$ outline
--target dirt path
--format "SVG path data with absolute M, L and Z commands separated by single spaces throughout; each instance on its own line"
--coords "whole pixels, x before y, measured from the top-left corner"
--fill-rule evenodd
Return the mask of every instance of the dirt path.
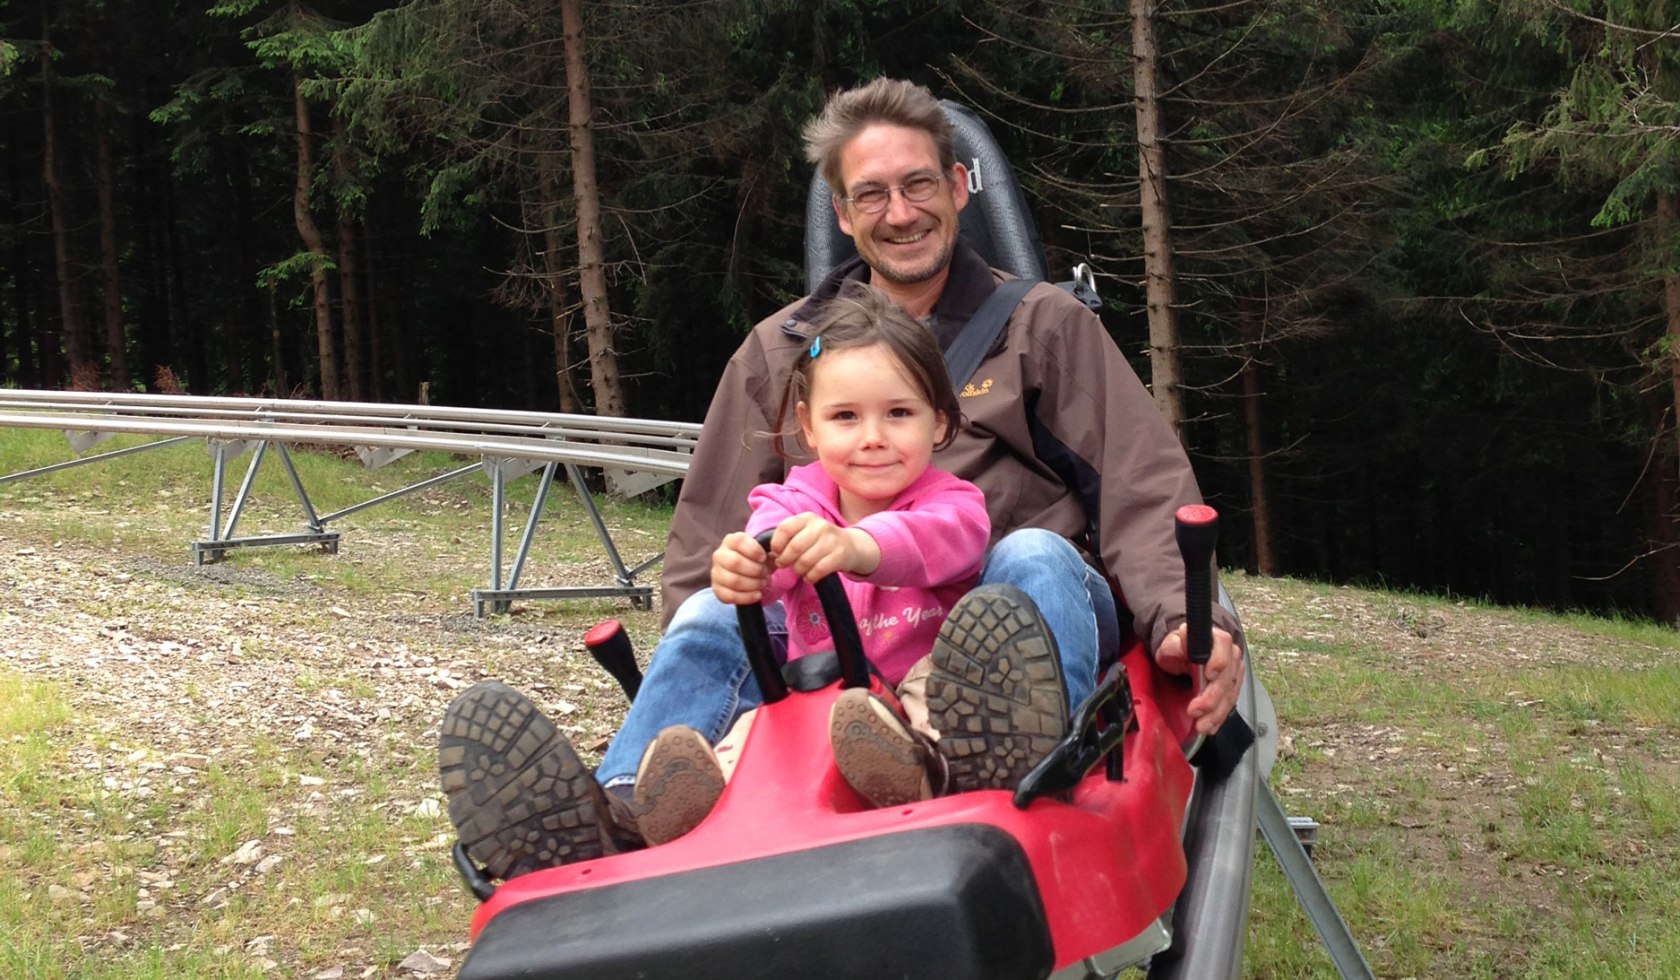
M 542 693 L 583 731 L 605 737 L 612 725 L 593 726 L 594 708 L 622 706 L 612 685 L 583 655 L 574 621 L 527 608 L 512 617 L 474 619 L 464 598 L 384 592 L 356 595 L 298 580 L 284 581 L 258 568 L 181 564 L 0 540 L 0 585 L 10 597 L 0 615 L 0 656 L 7 667 L 69 684 L 76 708 L 87 708 L 102 730 L 154 743 L 158 750 L 197 751 L 215 756 L 242 751 L 241 742 L 257 735 L 306 742 L 316 738 L 353 752 L 375 726 L 393 721 L 416 736 L 425 734 L 455 692 L 490 671 Z M 563 693 L 552 683 L 557 675 L 576 676 Z M 357 686 L 361 696 L 350 698 L 345 686 Z

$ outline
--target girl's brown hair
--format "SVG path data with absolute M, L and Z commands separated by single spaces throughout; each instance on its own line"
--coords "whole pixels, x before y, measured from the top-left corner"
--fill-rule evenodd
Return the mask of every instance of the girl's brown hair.
M 785 458 L 791 457 L 784 440 L 799 430 L 795 408 L 809 393 L 814 360 L 834 351 L 884 345 L 903 367 L 917 393 L 946 419 L 945 435 L 933 448 L 942 450 L 952 442 L 964 419 L 941 352 L 930 330 L 911 317 L 883 293 L 857 280 L 847 280 L 814 320 L 811 342 L 795 361 L 778 409 L 774 442 L 775 451 Z

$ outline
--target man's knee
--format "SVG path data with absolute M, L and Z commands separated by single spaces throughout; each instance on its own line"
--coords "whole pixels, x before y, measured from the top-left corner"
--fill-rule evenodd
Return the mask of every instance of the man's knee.
M 744 659 L 745 649 L 740 637 L 739 614 L 736 606 L 720 601 L 709 588 L 694 593 L 681 604 L 655 650 L 655 664 L 659 654 L 669 651 L 681 651 L 683 655 L 724 659 L 732 662 Z M 784 647 L 786 630 L 783 610 L 780 603 L 765 606 L 766 626 L 771 636 L 772 649 L 779 651 Z
M 720 625 L 729 626 L 736 622 L 735 608 L 718 599 L 710 588 L 705 588 L 690 595 L 677 609 L 666 632 L 667 635 L 695 628 L 714 628 Z
M 1008 578 L 1011 572 L 1023 570 L 1039 573 L 1047 570 L 1065 572 L 1069 574 L 1082 574 L 1086 564 L 1076 548 L 1065 538 L 1054 532 L 1039 528 L 1024 528 L 1008 533 L 993 546 L 986 559 L 981 578 L 986 581 L 998 581 L 1000 576 Z

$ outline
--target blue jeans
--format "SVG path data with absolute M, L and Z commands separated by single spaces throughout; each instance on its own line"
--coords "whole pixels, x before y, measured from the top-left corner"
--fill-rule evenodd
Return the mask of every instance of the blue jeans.
M 687 725 L 715 744 L 739 715 L 763 702 L 740 640 L 736 610 L 706 589 L 694 594 L 679 607 L 652 658 L 638 694 L 596 773 L 597 780 L 604 786 L 631 784 L 642 753 L 660 730 L 672 725 Z M 1013 584 L 1033 599 L 1058 643 L 1069 704 L 1077 705 L 1092 693 L 1099 670 L 1118 658 L 1119 624 L 1113 595 L 1106 582 L 1063 537 L 1041 529 L 1023 529 L 1004 536 L 986 557 L 980 582 Z M 784 613 L 779 602 L 764 610 L 773 637 L 785 638 Z
M 1078 706 L 1093 692 L 1099 671 L 1118 659 L 1120 630 L 1115 598 L 1107 582 L 1064 537 L 1044 529 L 1026 528 L 1004 535 L 987 556 L 981 574 L 981 584 L 1008 583 L 1021 589 L 1032 599 L 1057 642 L 1069 706 Z

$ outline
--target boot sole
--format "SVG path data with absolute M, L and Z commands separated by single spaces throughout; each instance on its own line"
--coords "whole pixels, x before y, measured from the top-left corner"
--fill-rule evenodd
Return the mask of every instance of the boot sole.
M 637 770 L 632 806 L 640 833 L 650 845 L 663 843 L 688 833 L 711 813 L 723 791 L 725 783 L 715 752 L 699 733 L 687 727 L 674 727 L 662 731 L 650 745 Z
M 439 730 L 439 769 L 450 817 L 468 854 L 493 878 L 506 879 L 559 864 L 592 859 L 603 855 L 600 822 L 605 802 L 593 776 L 561 733 L 527 698 L 501 683 L 483 682 L 467 690 L 448 706 Z
M 1025 593 L 1012 585 L 982 585 L 958 601 L 938 634 L 931 654 L 933 666 L 927 689 L 931 725 L 939 732 L 938 751 L 947 760 L 952 790 L 1011 789 L 1061 741 L 1067 725 L 1066 699 L 1059 656 L 1053 637 Z
M 844 690 L 832 707 L 830 721 L 830 735 L 837 768 L 847 783 L 875 807 L 895 806 L 932 798 L 932 791 L 927 772 L 925 751 L 905 725 L 862 688 Z

